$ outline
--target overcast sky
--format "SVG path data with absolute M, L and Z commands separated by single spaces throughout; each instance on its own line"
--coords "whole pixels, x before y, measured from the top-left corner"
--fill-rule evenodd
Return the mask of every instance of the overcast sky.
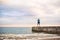
M 22 27 L 27 26 L 31 26 L 36 25 L 37 20 L 39 17 L 41 21 L 41 25 L 60 25 L 60 0 L 0 0 L 0 12 L 1 10 L 0 17 L 0 26 L 17 26 L 15 27 L 20 26 L 24 26 Z

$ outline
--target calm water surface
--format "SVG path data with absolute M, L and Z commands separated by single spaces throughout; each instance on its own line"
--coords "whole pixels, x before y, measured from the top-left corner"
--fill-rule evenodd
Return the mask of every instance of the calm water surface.
M 31 34 L 32 32 L 32 28 L 30 27 L 0 27 L 0 34 Z

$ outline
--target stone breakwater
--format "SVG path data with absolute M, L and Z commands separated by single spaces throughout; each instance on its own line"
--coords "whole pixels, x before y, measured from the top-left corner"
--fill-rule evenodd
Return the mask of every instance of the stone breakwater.
M 37 26 L 36 27 L 32 27 L 32 31 L 35 32 L 42 32 L 54 34 L 60 34 L 60 26 L 45 26 L 47 27 L 43 26 L 45 27 Z
M 0 34 L 0 40 L 60 40 L 60 36 L 58 36 L 55 34 L 46 34 L 40 33 L 42 34 L 35 33 L 37 34 Z

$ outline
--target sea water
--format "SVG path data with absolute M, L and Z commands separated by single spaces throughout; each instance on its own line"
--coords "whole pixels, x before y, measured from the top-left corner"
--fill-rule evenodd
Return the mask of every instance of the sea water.
M 0 34 L 31 34 L 32 32 L 32 28 L 30 27 L 0 27 Z

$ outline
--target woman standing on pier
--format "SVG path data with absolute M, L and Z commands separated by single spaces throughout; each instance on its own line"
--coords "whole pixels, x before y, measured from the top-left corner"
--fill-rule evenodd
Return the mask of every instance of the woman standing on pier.
M 37 26 L 40 26 L 40 19 L 38 19 L 37 22 Z

